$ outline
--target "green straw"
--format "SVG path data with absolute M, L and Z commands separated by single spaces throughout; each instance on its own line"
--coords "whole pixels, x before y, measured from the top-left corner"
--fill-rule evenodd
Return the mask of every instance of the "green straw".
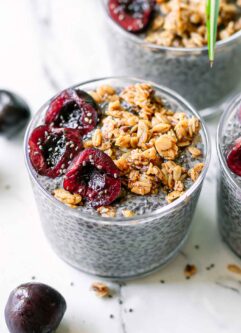
M 215 55 L 215 49 L 217 33 L 218 16 L 219 12 L 220 1 L 218 0 L 206 0 L 207 2 L 206 8 L 207 22 L 207 26 L 208 46 L 208 52 L 210 64 L 211 68 L 212 66 L 214 61 Z

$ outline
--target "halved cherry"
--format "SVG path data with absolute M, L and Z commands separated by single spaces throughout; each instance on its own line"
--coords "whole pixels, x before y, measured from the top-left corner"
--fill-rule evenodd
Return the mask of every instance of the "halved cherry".
M 94 129 L 98 121 L 98 114 L 99 108 L 97 104 L 91 96 L 87 93 L 81 90 L 67 89 L 55 98 L 51 103 L 47 111 L 45 118 L 45 124 L 57 128 L 70 128 L 79 129 L 82 135 L 86 134 Z
M 241 176 L 241 138 L 237 139 L 239 140 L 236 140 L 235 144 L 230 151 L 227 156 L 227 162 L 228 166 L 232 172 L 234 172 L 236 175 Z
M 155 4 L 155 0 L 109 0 L 108 6 L 109 8 L 109 12 L 113 20 L 126 30 L 130 32 L 136 33 L 142 31 L 148 24 L 151 18 L 151 15 Z
M 51 178 L 55 178 L 64 174 L 70 163 L 73 159 L 80 151 L 83 147 L 82 137 L 80 131 L 75 129 L 61 128 L 51 128 L 45 125 L 38 127 L 34 129 L 29 139 L 29 149 L 30 159 L 33 166 L 37 172 L 41 175 L 47 176 Z
M 87 148 L 80 153 L 75 159 L 66 174 L 63 185 L 65 190 L 75 193 L 81 194 L 86 200 L 90 202 L 93 207 L 97 207 L 111 204 L 121 193 L 121 183 L 119 170 L 109 156 L 100 150 L 92 148 Z

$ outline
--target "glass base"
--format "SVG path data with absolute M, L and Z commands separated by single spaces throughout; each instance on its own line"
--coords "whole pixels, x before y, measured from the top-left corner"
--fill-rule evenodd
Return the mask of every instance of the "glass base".
M 190 232 L 192 225 L 191 225 L 185 237 L 179 245 L 174 251 L 170 253 L 168 257 L 166 257 L 164 261 L 160 262 L 157 266 L 153 267 L 148 270 L 143 270 L 145 271 L 132 275 L 120 276 L 116 276 L 102 275 L 97 273 L 93 271 L 87 270 L 82 269 L 71 262 L 61 257 L 61 254 L 57 253 L 53 247 L 51 245 L 51 247 L 54 252 L 59 258 L 70 266 L 74 268 L 83 273 L 101 278 L 102 278 L 113 281 L 120 281 L 118 282 L 132 280 L 139 278 L 142 278 L 150 275 L 164 268 L 173 261 L 174 261 L 180 252 L 180 251 L 184 246 L 189 238 Z

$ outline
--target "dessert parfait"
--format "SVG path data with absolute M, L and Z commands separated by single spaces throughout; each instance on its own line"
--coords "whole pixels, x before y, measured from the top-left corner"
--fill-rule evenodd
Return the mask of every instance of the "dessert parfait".
M 44 230 L 54 249 L 65 261 L 82 270 L 90 273 L 113 278 L 124 278 L 152 271 L 170 260 L 186 240 L 194 211 L 208 165 L 209 155 L 206 131 L 200 118 L 190 105 L 172 91 L 140 80 L 119 78 L 111 78 L 88 82 L 65 90 L 56 96 L 40 110 L 32 122 L 26 135 L 26 161 Z
M 241 96 L 238 96 L 232 101 L 222 117 L 219 126 L 217 140 L 217 145 L 220 164 L 220 172 L 218 182 L 217 196 L 218 212 L 218 219 L 220 232 L 224 240 L 237 255 L 241 257 L 241 207 L 240 203 L 241 197 Z
M 221 0 L 219 13 L 215 64 L 211 70 L 209 64 L 207 46 L 206 15 L 206 0 L 103 0 L 106 16 L 110 23 L 106 28 L 106 34 L 108 38 L 108 45 L 111 53 L 113 69 L 118 74 L 138 75 L 169 87 L 175 90 L 190 101 L 202 114 L 207 116 L 215 111 L 215 107 L 222 104 L 241 86 L 241 68 L 240 64 L 241 54 L 241 4 L 239 0 Z

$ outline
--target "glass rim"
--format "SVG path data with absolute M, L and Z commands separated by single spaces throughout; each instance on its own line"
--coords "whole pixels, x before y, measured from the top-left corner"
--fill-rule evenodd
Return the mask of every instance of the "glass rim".
M 226 122 L 227 118 L 235 108 L 237 105 L 241 103 L 241 94 L 238 94 L 231 100 L 227 108 L 221 117 L 218 125 L 216 137 L 216 144 L 219 161 L 221 166 L 229 180 L 233 185 L 235 187 L 239 190 L 241 191 L 241 186 L 239 185 L 232 172 L 229 168 L 226 161 L 226 157 L 222 149 L 222 141 L 224 126 Z
M 154 89 L 171 97 L 187 108 L 188 111 L 200 120 L 206 154 L 203 162 L 204 164 L 204 168 L 198 178 L 183 195 L 174 201 L 159 208 L 150 213 L 138 216 L 138 215 L 131 217 L 118 217 L 114 218 L 108 217 L 97 216 L 81 212 L 69 207 L 56 199 L 53 195 L 45 190 L 43 186 L 39 183 L 34 169 L 31 163 L 28 152 L 28 140 L 30 135 L 30 131 L 32 131 L 32 126 L 35 120 L 59 93 L 56 94 L 41 106 L 30 122 L 25 133 L 24 144 L 24 156 L 26 168 L 31 179 L 41 191 L 47 199 L 51 201 L 60 209 L 69 210 L 69 214 L 76 217 L 89 221 L 99 224 L 110 224 L 123 226 L 126 225 L 132 225 L 144 223 L 155 218 L 164 216 L 184 201 L 202 184 L 209 166 L 211 154 L 211 149 L 209 135 L 206 128 L 205 122 L 189 102 L 188 102 L 177 93 L 170 89 L 146 80 L 127 76 L 110 76 L 101 78 L 88 80 L 71 86 L 73 89 L 89 84 L 102 81 L 115 80 L 119 81 L 127 80 L 131 83 L 148 83 L 152 85 Z
M 155 51 L 160 50 L 158 51 L 163 51 L 175 53 L 192 54 L 208 53 L 208 46 L 189 48 L 191 47 L 181 47 L 161 46 L 153 43 L 147 42 L 143 39 L 142 39 L 136 34 L 129 32 L 124 29 L 117 23 L 113 20 L 109 13 L 105 2 L 109 0 L 101 0 L 102 6 L 103 4 L 105 14 L 107 17 L 109 22 L 125 36 L 137 44 L 138 44 Z M 232 44 L 233 43 L 240 37 L 241 37 L 241 30 L 240 30 L 229 37 L 223 40 L 217 41 L 216 46 L 216 52 L 217 52 L 228 44 Z

